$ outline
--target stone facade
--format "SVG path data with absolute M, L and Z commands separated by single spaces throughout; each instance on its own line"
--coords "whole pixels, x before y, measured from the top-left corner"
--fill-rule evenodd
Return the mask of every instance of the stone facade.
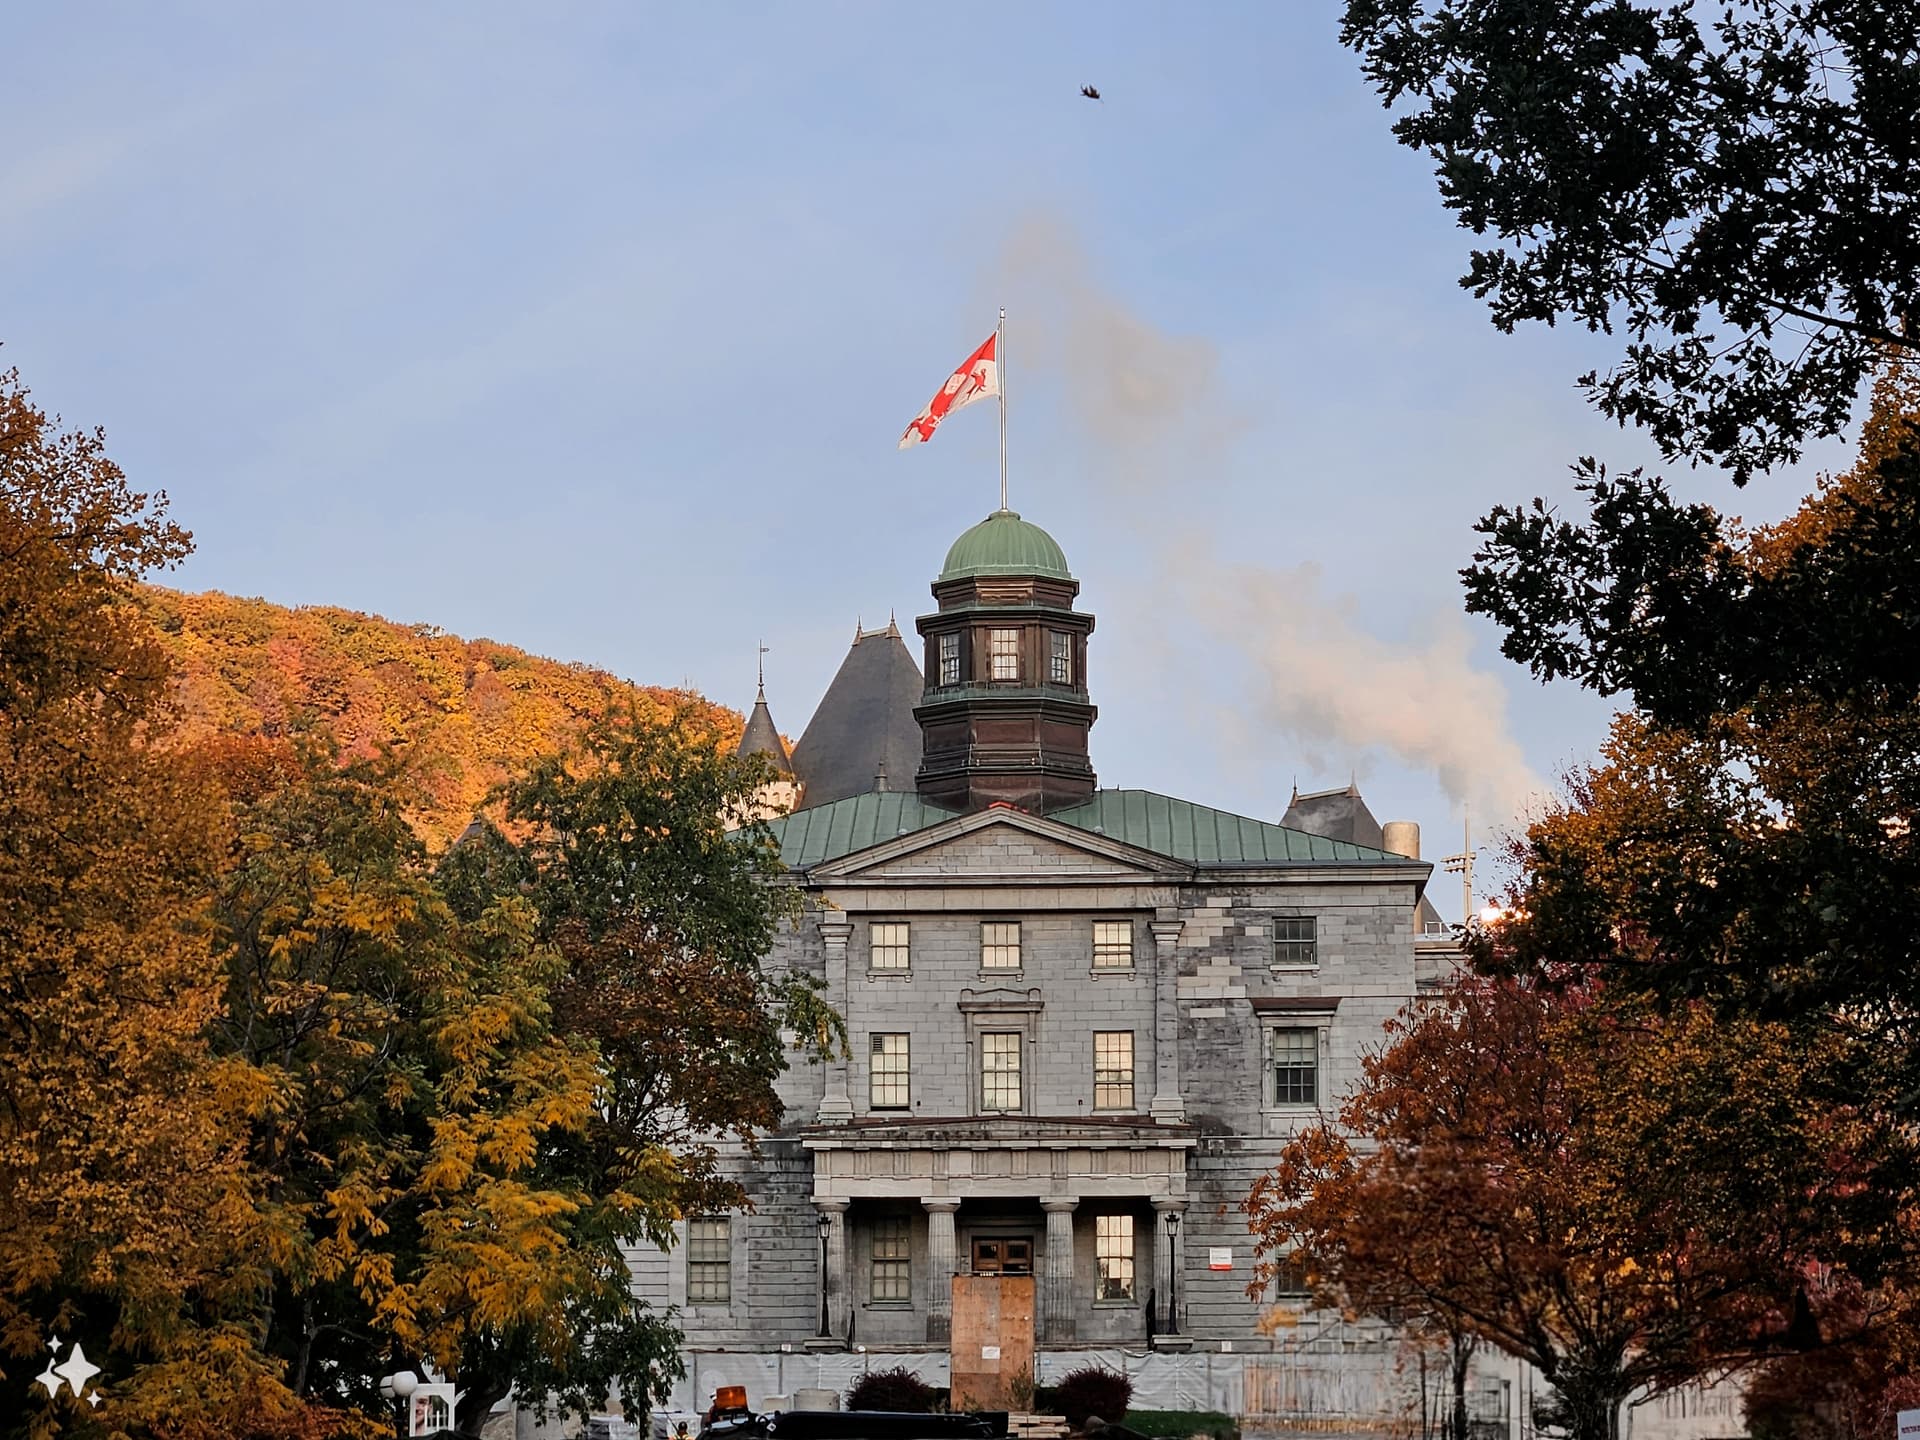
M 815 974 L 847 1021 L 850 1059 L 792 1069 L 781 1084 L 791 1123 L 740 1165 L 754 1208 L 728 1218 L 724 1302 L 689 1296 L 690 1248 L 633 1256 L 638 1285 L 681 1311 L 689 1348 L 702 1353 L 940 1352 L 948 1343 L 950 1277 L 1018 1255 L 1038 1278 L 1037 1336 L 1042 1350 L 1273 1351 L 1246 1290 L 1253 1262 L 1240 1202 L 1295 1127 L 1320 1117 L 1357 1078 L 1360 1054 L 1416 992 L 1414 912 L 1426 866 L 1356 860 L 1253 867 L 1186 863 L 1008 807 L 955 816 L 794 874 L 809 901 L 806 921 L 780 940 L 768 964 Z M 986 949 L 1006 924 L 1018 925 L 1018 954 Z M 1274 1031 L 1287 1031 L 1287 1080 L 1276 1078 Z M 1312 957 L 1276 939 L 1301 933 L 1311 920 Z M 1095 924 L 1108 944 L 1096 964 Z

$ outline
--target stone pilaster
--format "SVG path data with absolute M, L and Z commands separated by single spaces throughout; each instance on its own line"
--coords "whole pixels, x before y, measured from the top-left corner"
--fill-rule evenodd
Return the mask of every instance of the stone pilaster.
M 822 919 L 820 929 L 825 945 L 826 1000 L 844 1016 L 849 1014 L 848 944 L 853 923 L 844 919 Z M 819 1123 L 842 1123 L 852 1120 L 854 1111 L 849 1091 L 848 1060 L 844 1055 L 837 1055 L 828 1063 L 823 1095 L 816 1115 Z
M 1179 919 L 1155 919 L 1149 926 L 1154 939 L 1154 1093 L 1149 1112 L 1154 1120 L 1166 1123 L 1184 1123 L 1186 1115 L 1182 1091 L 1177 1002 L 1177 942 L 1183 925 Z
M 960 1203 L 957 1199 L 922 1199 L 922 1204 L 928 1215 L 928 1264 L 926 1302 L 926 1340 L 931 1343 L 944 1343 L 951 1339 L 952 1281 L 957 1269 L 955 1214 Z
M 1044 1327 L 1041 1338 L 1051 1343 L 1071 1342 L 1075 1332 L 1073 1285 L 1074 1264 L 1073 1213 L 1079 1201 L 1071 1198 L 1048 1198 L 1041 1201 L 1046 1217 L 1046 1251 L 1042 1313 Z

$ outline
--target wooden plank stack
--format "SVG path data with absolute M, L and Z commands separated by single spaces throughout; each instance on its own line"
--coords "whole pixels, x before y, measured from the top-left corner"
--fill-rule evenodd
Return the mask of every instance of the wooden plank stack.
M 1062 1440 L 1071 1433 L 1065 1417 L 1056 1415 L 1020 1414 L 1009 1414 L 1008 1425 L 1009 1440 Z

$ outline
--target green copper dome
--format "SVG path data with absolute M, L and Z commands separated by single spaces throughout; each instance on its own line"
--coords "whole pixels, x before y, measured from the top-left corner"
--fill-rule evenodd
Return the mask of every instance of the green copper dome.
M 1016 512 L 1005 510 L 995 512 L 963 534 L 952 546 L 936 583 L 980 576 L 1028 576 L 1070 580 L 1066 559 L 1059 545 L 1043 529 L 1023 520 Z

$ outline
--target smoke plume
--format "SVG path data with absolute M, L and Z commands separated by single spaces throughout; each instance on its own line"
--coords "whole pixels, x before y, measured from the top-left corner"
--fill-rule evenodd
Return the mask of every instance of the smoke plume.
M 1500 678 L 1470 665 L 1470 634 L 1451 593 L 1435 607 L 1417 639 L 1391 641 L 1367 630 L 1350 598 L 1329 594 L 1319 567 L 1310 563 L 1281 568 L 1229 563 L 1205 532 L 1166 533 L 1182 503 L 1137 507 L 1154 525 L 1152 552 L 1164 558 L 1155 596 L 1242 658 L 1251 674 L 1259 719 L 1298 745 L 1316 763 L 1383 753 L 1432 774 L 1450 798 L 1495 822 L 1519 815 L 1546 787 L 1528 764 L 1509 727 L 1508 698 Z M 1103 483 L 1119 485 L 1135 499 L 1163 494 L 1178 477 L 1216 473 L 1248 431 L 1223 394 L 1217 350 L 1205 339 L 1166 335 L 1093 282 L 1090 260 L 1069 226 L 1042 216 L 1017 226 L 999 259 L 998 290 L 1019 304 L 1007 347 L 1015 374 L 1042 369 L 1063 388 L 1082 445 L 1099 459 Z

